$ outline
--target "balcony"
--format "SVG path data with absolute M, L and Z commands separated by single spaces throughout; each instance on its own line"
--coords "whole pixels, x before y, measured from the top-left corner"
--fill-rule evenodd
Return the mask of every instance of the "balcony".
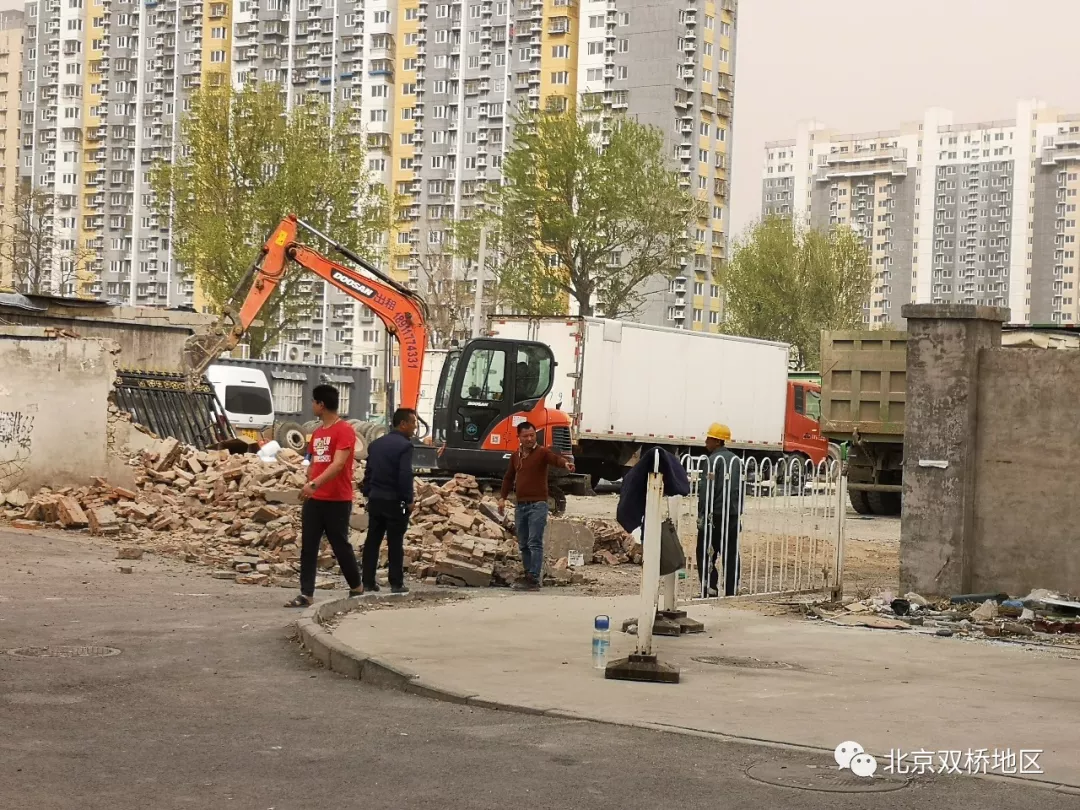
M 560 34 L 566 34 L 570 32 L 570 17 L 562 16 L 560 17 L 554 17 L 549 20 L 548 27 L 548 33 L 553 35 Z

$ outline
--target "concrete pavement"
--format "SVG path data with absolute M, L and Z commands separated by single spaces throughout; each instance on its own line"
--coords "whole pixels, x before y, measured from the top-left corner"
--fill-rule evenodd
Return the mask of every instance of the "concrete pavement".
M 479 810 L 579 807 L 612 810 L 661 805 L 697 810 L 781 807 L 785 810 L 921 810 L 927 806 L 964 810 L 1064 810 L 1077 806 L 1077 797 L 1031 787 L 955 777 L 921 779 L 897 792 L 877 794 L 823 793 L 766 785 L 748 776 L 768 767 L 807 775 L 823 759 L 819 755 L 570 720 L 486 711 L 368 687 L 321 669 L 288 637 L 296 614 L 279 608 L 288 591 L 240 586 L 211 579 L 203 569 L 149 557 L 130 563 L 133 574 L 119 574 L 115 546 L 94 544 L 75 535 L 52 536 L 0 530 L 0 807 L 30 810 L 170 810 L 180 808 L 247 810 L 302 810 L 313 807 Z M 105 658 L 25 658 L 2 652 L 23 645 L 110 645 L 121 653 Z
M 750 611 L 712 605 L 692 608 L 691 616 L 706 622 L 706 634 L 656 639 L 660 659 L 682 668 L 679 686 L 607 681 L 590 666 L 592 617 L 609 613 L 616 628 L 637 609 L 636 599 L 563 596 L 550 592 L 473 598 L 446 604 L 346 614 L 333 632 L 336 639 L 420 676 L 425 683 L 495 703 L 622 724 L 642 724 L 829 749 L 853 739 L 884 760 L 890 752 L 996 750 L 1042 750 L 1038 762 L 1045 774 L 1025 777 L 1080 787 L 1080 739 L 1066 730 L 1080 724 L 1080 703 L 1073 689 L 1078 660 L 1059 653 L 899 631 L 847 628 L 799 619 L 766 617 Z M 613 658 L 633 651 L 635 637 L 613 633 Z

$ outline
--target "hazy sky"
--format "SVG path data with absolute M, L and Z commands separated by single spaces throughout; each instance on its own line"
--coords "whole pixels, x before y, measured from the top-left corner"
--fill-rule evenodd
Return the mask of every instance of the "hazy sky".
M 902 121 L 919 119 L 924 108 L 937 105 L 954 110 L 956 122 L 1013 118 L 1017 98 L 1041 98 L 1051 105 L 1080 113 L 1080 50 L 1076 32 L 1080 30 L 1080 2 L 1073 0 L 911 0 L 740 0 L 736 68 L 732 218 L 736 235 L 759 213 L 763 143 L 793 137 L 798 120 L 813 117 L 842 132 L 893 128 Z

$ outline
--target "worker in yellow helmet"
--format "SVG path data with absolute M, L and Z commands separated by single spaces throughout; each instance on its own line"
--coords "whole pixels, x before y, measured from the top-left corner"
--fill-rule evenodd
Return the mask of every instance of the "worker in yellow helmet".
M 697 561 L 703 596 L 718 596 L 719 573 L 716 567 L 717 556 L 722 554 L 726 596 L 736 595 L 739 581 L 739 538 L 742 477 L 742 459 L 726 447 L 732 436 L 729 426 L 714 422 L 708 429 L 705 444 L 707 454 L 707 472 L 698 483 L 698 520 Z

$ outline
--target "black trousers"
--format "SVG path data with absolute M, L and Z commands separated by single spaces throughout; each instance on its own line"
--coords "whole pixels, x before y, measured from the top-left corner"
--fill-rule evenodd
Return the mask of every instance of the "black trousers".
M 716 566 L 716 560 L 722 548 L 724 538 L 722 520 L 713 522 L 711 542 L 706 554 L 705 527 L 699 528 L 696 546 L 696 555 L 699 574 L 704 581 L 706 570 L 708 573 L 708 588 L 718 590 L 719 573 Z M 727 547 L 723 564 L 725 579 L 724 596 L 733 596 L 737 594 L 740 574 L 739 545 L 738 541 L 739 527 L 738 514 L 728 521 Z
M 322 537 L 326 536 L 343 575 L 352 589 L 360 587 L 361 578 L 354 550 L 349 542 L 349 523 L 352 505 L 351 501 L 324 501 L 309 498 L 302 504 L 302 524 L 300 588 L 302 594 L 312 598 L 314 594 L 318 558 Z
M 410 506 L 400 501 L 369 499 L 367 506 L 369 519 L 368 534 L 364 545 L 362 562 L 363 580 L 365 587 L 370 588 L 376 584 L 376 575 L 378 567 L 380 547 L 384 536 L 386 537 L 388 549 L 389 580 L 391 587 L 401 587 L 403 583 L 403 539 L 408 526 Z

